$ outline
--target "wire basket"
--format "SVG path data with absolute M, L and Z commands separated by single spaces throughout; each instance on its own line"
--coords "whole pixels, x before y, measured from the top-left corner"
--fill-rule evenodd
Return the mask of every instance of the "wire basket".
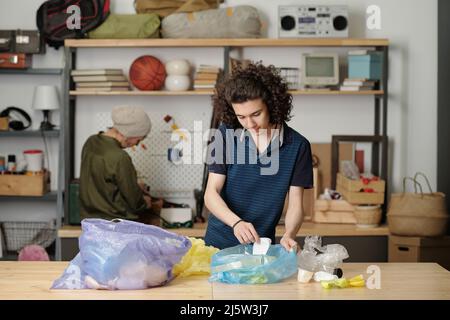
M 281 67 L 277 69 L 280 75 L 287 84 L 288 86 L 288 90 L 297 90 L 299 86 L 299 75 L 300 71 L 299 68 L 285 67 Z
M 48 221 L 46 222 L 3 222 L 2 225 L 5 241 L 7 251 L 19 251 L 27 245 L 36 244 L 46 248 L 54 242 L 56 238 L 56 230 L 55 221 Z

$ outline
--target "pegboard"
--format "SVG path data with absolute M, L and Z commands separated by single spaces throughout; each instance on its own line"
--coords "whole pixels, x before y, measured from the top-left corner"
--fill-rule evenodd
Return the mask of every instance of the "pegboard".
M 171 198 L 193 198 L 193 193 L 194 189 L 201 189 L 204 167 L 204 163 L 198 164 L 194 162 L 193 151 L 190 157 L 191 164 L 180 163 L 176 164 L 168 160 L 168 149 L 179 145 L 180 141 L 171 141 L 172 132 L 169 124 L 163 120 L 167 113 L 155 111 L 147 111 L 152 123 L 152 130 L 146 139 L 138 147 L 125 149 L 132 159 L 138 174 L 138 178 L 146 182 L 151 188 L 151 194 L 158 197 Z M 185 136 L 192 142 L 191 147 L 199 135 L 203 137 L 203 133 L 209 128 L 211 114 L 205 111 L 200 113 L 190 114 L 186 112 L 181 116 L 170 114 L 173 118 L 178 127 L 185 129 L 189 134 Z M 97 130 L 100 131 L 112 126 L 111 113 L 109 112 L 96 113 Z M 201 121 L 202 127 L 197 131 L 194 139 L 194 121 Z M 205 150 L 206 141 L 201 141 L 202 150 Z M 200 145 L 198 140 L 196 140 L 197 145 Z M 146 148 L 142 147 L 143 143 Z

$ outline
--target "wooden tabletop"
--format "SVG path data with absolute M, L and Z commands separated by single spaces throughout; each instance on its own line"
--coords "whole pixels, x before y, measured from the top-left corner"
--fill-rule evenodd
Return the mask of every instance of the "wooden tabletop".
M 425 300 L 450 300 L 450 272 L 434 263 L 380 263 L 375 265 L 380 266 L 381 284 L 380 289 L 356 288 L 334 289 L 323 289 L 319 283 L 312 282 L 307 284 L 298 283 L 296 275 L 280 283 L 264 285 L 232 285 L 220 283 L 208 283 L 208 276 L 199 276 L 184 278 L 176 278 L 166 286 L 144 290 L 127 291 L 69 290 L 50 290 L 53 281 L 61 275 L 68 264 L 67 262 L 0 262 L 0 300 L 6 299 L 10 300 L 15 299 L 25 300 L 32 299 L 50 300 L 61 299 L 101 299 L 174 300 L 195 300 L 208 299 L 221 300 L 226 299 L 237 300 L 264 299 L 268 300 L 279 299 L 315 299 L 365 299 L 372 300 L 387 299 L 414 300 L 418 299 Z M 343 266 L 344 274 L 346 278 L 362 274 L 366 280 L 371 274 L 367 274 L 368 263 L 348 263 Z
M 389 236 L 389 231 L 386 225 L 374 228 L 360 228 L 353 224 L 325 224 L 308 222 L 304 222 L 297 235 L 299 237 L 311 235 L 330 236 Z M 204 237 L 206 229 L 207 223 L 196 223 L 193 228 L 168 229 L 171 231 L 181 235 L 192 237 Z M 81 233 L 81 226 L 64 226 L 58 230 L 58 236 L 61 238 L 78 238 Z M 285 231 L 285 225 L 279 225 L 276 229 L 276 236 L 281 237 Z

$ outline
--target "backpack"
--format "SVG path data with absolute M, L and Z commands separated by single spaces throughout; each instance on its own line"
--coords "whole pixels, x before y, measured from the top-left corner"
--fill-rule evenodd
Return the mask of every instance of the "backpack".
M 96 28 L 108 17 L 110 10 L 110 0 L 48 0 L 43 3 L 37 11 L 36 20 L 38 28 L 43 36 L 45 41 L 48 45 L 57 49 L 64 44 L 64 39 L 74 39 L 83 38 L 87 32 Z M 68 18 L 74 22 L 73 11 L 66 12 L 68 8 L 76 4 L 80 9 L 81 16 L 79 29 L 69 29 L 67 25 Z

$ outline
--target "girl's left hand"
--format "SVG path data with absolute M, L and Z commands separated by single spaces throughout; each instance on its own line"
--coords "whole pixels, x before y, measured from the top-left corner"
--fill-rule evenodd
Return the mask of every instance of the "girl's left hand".
M 295 250 L 295 253 L 298 249 L 298 243 L 288 235 L 284 235 L 281 239 L 280 243 L 288 252 L 292 250 Z

